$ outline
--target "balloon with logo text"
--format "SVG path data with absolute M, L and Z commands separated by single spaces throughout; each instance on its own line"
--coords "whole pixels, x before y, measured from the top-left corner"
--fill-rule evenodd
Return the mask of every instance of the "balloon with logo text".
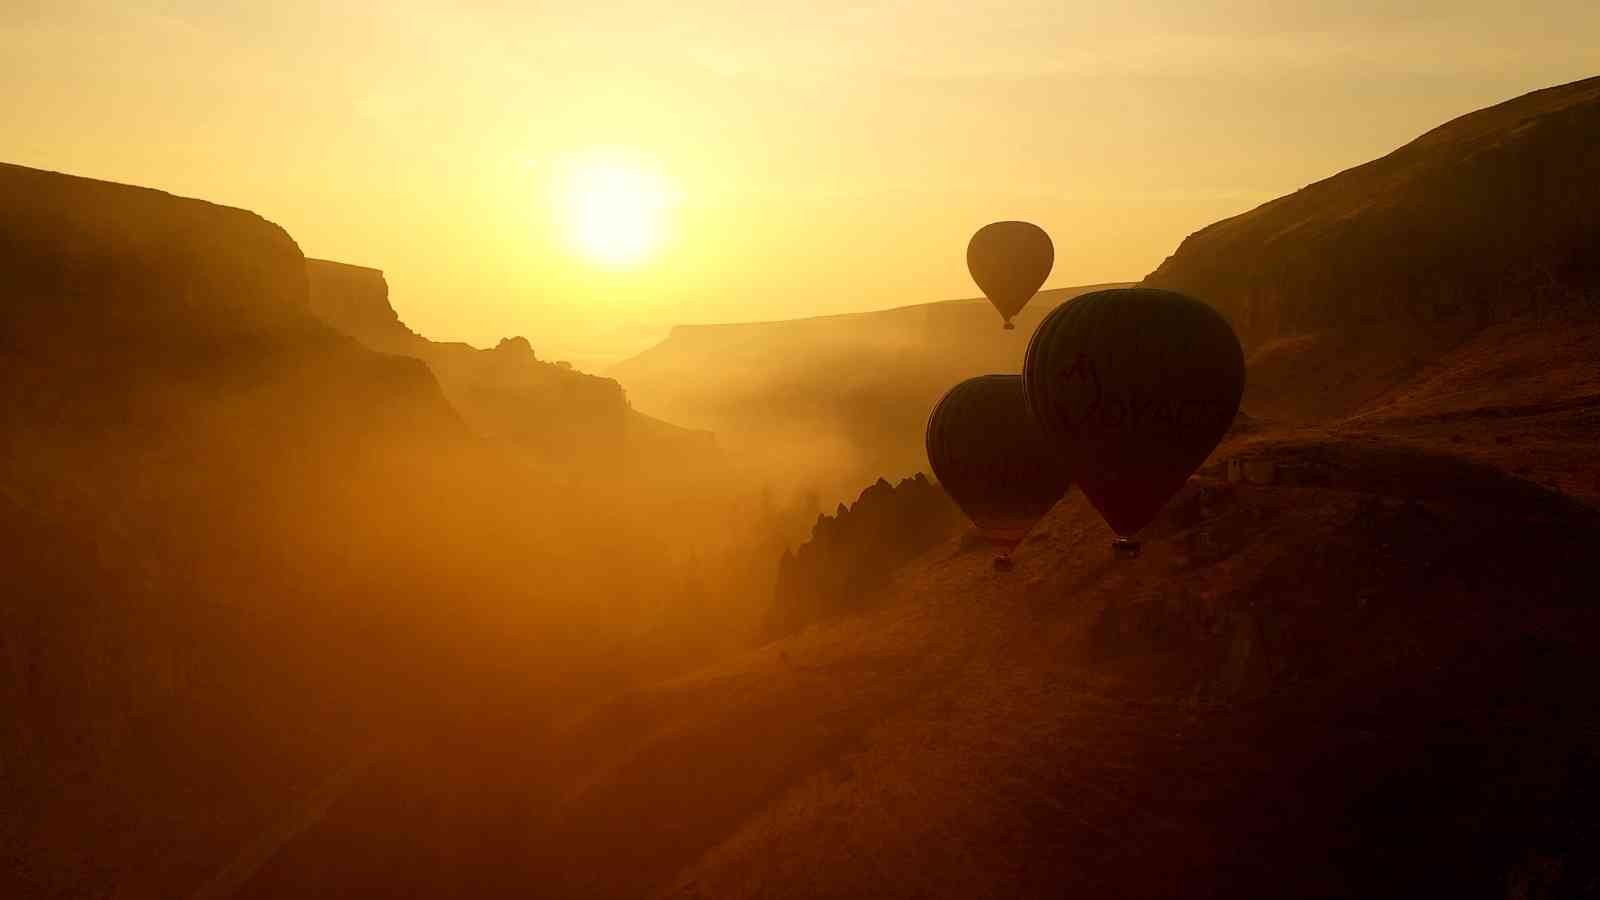
M 1027 404 L 1071 477 L 1120 538 L 1119 543 L 1137 550 L 1130 537 L 1150 523 L 1223 438 L 1236 416 L 1246 380 L 1241 344 L 1228 322 L 1211 306 L 1181 293 L 1147 288 L 1100 290 L 1076 298 L 1050 312 L 1033 334 L 1026 352 L 1023 375 Z

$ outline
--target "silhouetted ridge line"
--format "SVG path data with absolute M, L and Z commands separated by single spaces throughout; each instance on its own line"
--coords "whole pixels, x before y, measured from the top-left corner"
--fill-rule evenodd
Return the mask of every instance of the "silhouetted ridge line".
M 567 363 L 538 360 L 531 342 L 522 336 L 504 338 L 492 349 L 479 349 L 462 342 L 433 342 L 404 325 L 390 302 L 387 283 L 382 270 L 311 258 L 306 262 L 312 310 L 331 325 L 377 351 L 421 359 L 435 374 L 448 398 L 478 434 L 511 444 L 543 462 L 604 473 L 623 465 L 663 471 L 675 466 L 692 473 L 713 464 L 718 454 L 712 436 L 642 416 L 631 409 L 617 381 L 576 371 Z
M 1387 155 L 1195 232 L 1144 283 L 1193 294 L 1224 312 L 1248 346 L 1258 346 L 1276 337 L 1333 328 L 1378 331 L 1422 324 L 1480 326 L 1519 315 L 1594 304 L 1600 293 L 1600 203 L 1600 153 L 1593 136 L 1600 131 L 1600 77 L 1536 92 L 1454 119 Z
M 294 240 L 280 227 L 251 212 L 143 188 L 0 163 L 0 186 L 7 199 L 0 211 L 0 253 L 9 272 L 6 287 L 12 298 L 0 313 L 16 341 L 27 343 L 66 330 L 84 338 L 101 332 L 175 336 L 291 326 L 306 321 L 308 290 L 303 258 Z

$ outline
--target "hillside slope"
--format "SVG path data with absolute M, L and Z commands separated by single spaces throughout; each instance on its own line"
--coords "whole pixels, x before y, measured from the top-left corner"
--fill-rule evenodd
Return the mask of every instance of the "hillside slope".
M 1076 494 L 1056 509 L 1018 554 L 1016 572 L 994 573 L 987 552 L 947 542 L 901 573 L 873 612 L 831 620 L 729 663 L 635 693 L 581 716 L 492 768 L 475 749 L 446 786 L 426 788 L 428 819 L 389 799 L 417 785 L 398 774 L 350 793 L 268 865 L 244 897 L 292 896 L 330 882 L 386 893 L 404 884 L 428 895 L 515 896 L 534 883 L 549 897 L 995 897 L 1085 895 L 1135 897 L 1415 896 L 1573 896 L 1600 874 L 1586 849 L 1600 832 L 1600 716 L 1591 700 L 1600 583 L 1589 555 L 1600 534 L 1596 508 L 1460 458 L 1375 440 L 1281 433 L 1269 443 L 1281 458 L 1316 459 L 1325 484 L 1258 486 L 1197 477 L 1150 532 L 1139 561 L 1111 560 L 1109 530 Z M 519 799 L 496 822 L 518 837 L 507 845 L 462 845 L 488 826 L 449 797 L 508 791 Z M 443 808 L 455 826 L 442 832 L 430 818 Z
M 1197 295 L 1226 314 L 1247 343 L 1249 375 L 1243 408 L 1262 421 L 1328 426 L 1448 449 L 1583 496 L 1592 495 L 1592 419 L 1600 405 L 1600 367 L 1593 342 L 1600 309 L 1600 208 L 1590 200 L 1600 193 L 1600 77 L 1535 92 L 1449 121 L 1394 152 L 1194 233 L 1144 283 Z
M 1539 91 L 1454 119 L 1387 155 L 1195 232 L 1144 281 L 1147 285 L 1189 291 L 1228 315 L 1248 347 L 1288 335 L 1339 329 L 1397 331 L 1414 337 L 1419 331 L 1481 326 L 1517 315 L 1600 303 L 1600 144 L 1600 77 Z

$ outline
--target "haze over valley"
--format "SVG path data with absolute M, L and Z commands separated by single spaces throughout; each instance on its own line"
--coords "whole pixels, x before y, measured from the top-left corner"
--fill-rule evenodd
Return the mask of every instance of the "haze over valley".
M 487 159 L 451 123 L 509 140 L 515 108 L 472 93 L 426 117 L 417 28 L 433 22 L 444 82 L 535 84 L 542 65 L 626 86 L 583 49 L 607 34 L 649 71 L 682 65 L 595 18 L 549 12 L 552 43 L 515 44 L 530 20 L 507 8 L 448 18 L 405 4 L 375 23 L 370 45 L 339 44 L 352 24 L 328 11 L 295 59 L 274 16 L 31 9 L 0 33 L 92 49 L 115 22 L 149 50 L 191 34 L 193 56 L 258 106 L 212 106 L 217 130 L 186 149 L 135 126 L 114 163 L 61 137 L 99 135 L 74 107 L 51 120 L 29 93 L 27 136 L 0 181 L 0 896 L 21 898 L 580 897 L 1581 897 L 1600 885 L 1600 663 L 1600 77 L 1545 76 L 1600 62 L 1558 37 L 1457 38 L 1449 66 L 1401 78 L 1391 57 L 1443 19 L 1240 9 L 1256 30 L 1164 20 L 1148 54 L 1115 37 L 1146 19 L 1107 11 L 1105 54 L 1022 57 L 1058 20 L 1031 7 L 1009 20 L 895 18 L 879 6 L 820 11 L 777 41 L 767 12 L 729 17 L 754 35 L 671 16 L 696 80 L 594 93 L 592 121 L 575 100 L 545 100 L 550 130 L 626 120 L 604 153 L 548 154 L 559 266 L 543 244 L 516 267 Z M 401 235 L 415 209 L 449 193 L 393 146 L 372 149 L 373 180 L 397 196 L 322 213 L 306 156 L 348 176 L 358 133 L 328 126 L 328 97 L 308 96 L 303 118 L 328 149 L 260 130 L 282 168 L 247 166 L 239 116 L 301 121 L 218 48 L 284 64 L 282 85 L 303 85 L 334 43 L 395 65 L 360 115 L 435 127 L 463 206 Z M 1274 138 L 1259 181 L 1221 190 L 1239 164 L 1220 132 L 1184 115 L 1197 145 L 1178 146 L 1154 114 L 1213 96 L 1209 114 L 1260 140 L 1274 46 L 1326 75 L 1378 58 L 1402 88 L 1360 117 L 1366 82 L 1306 95 L 1322 130 Z M 1131 163 L 1091 135 L 1069 146 L 1054 119 L 998 150 L 933 115 L 987 103 L 1010 125 L 1040 113 L 1041 78 L 1105 81 L 1103 95 L 1060 94 L 1075 129 L 1167 77 Z M 1004 329 L 981 265 L 959 269 L 973 231 L 1017 215 L 1046 227 L 1047 241 L 994 265 L 1046 282 Z M 722 144 L 664 141 L 654 161 L 615 149 L 614 139 L 664 134 L 673 109 L 689 129 L 727 122 Z M 157 59 L 130 75 L 126 104 L 144 110 L 169 64 Z M 1059 168 L 1082 190 L 1080 208 L 1039 179 Z M 1231 58 L 1207 88 L 1181 66 Z M 891 21 L 926 58 L 885 51 Z M 770 97 L 789 97 L 796 127 L 775 129 Z M 162 88 L 175 104 L 213 97 L 200 85 Z M 692 198 L 722 167 L 730 195 Z M 1461 99 L 1538 76 L 1548 87 Z M 172 182 L 239 186 L 192 198 Z M 861 92 L 822 101 L 851 72 Z M 122 172 L 179 172 L 148 187 Z M 68 81 L 105 86 L 96 66 Z

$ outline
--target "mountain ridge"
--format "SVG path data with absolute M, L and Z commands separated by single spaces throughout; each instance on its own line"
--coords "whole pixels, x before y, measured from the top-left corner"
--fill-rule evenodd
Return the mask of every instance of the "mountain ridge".
M 1600 76 L 1538 91 L 1450 120 L 1378 159 L 1348 169 L 1191 234 L 1143 283 L 1189 292 L 1222 310 L 1250 349 L 1282 336 L 1331 329 L 1376 332 L 1388 325 L 1434 329 L 1471 329 L 1545 307 L 1593 304 L 1600 291 L 1600 210 L 1584 199 L 1600 192 L 1600 153 L 1591 137 L 1600 126 Z
M 663 471 L 673 466 L 700 469 L 712 464 L 718 453 L 713 435 L 700 431 L 682 429 L 634 410 L 616 380 L 579 371 L 565 363 L 540 360 L 526 337 L 504 337 L 494 348 L 480 349 L 463 342 L 440 342 L 424 337 L 405 325 L 390 302 L 387 282 L 380 269 L 318 259 L 306 259 L 312 311 L 327 323 L 377 351 L 420 359 L 433 371 L 450 400 L 479 434 L 514 445 L 545 463 L 571 469 L 602 471 L 622 466 Z
M 677 327 L 663 342 L 606 370 L 623 384 L 637 407 L 665 419 L 716 433 L 733 457 L 747 461 L 751 476 L 798 494 L 816 494 L 819 512 L 857 494 L 861 485 L 882 477 L 900 480 L 925 469 L 920 427 L 943 391 L 965 378 L 993 372 L 1020 371 L 1028 333 L 1052 308 L 1069 298 L 1107 285 L 1056 288 L 1041 292 L 1015 319 L 1018 331 L 1002 331 L 999 317 L 985 300 L 960 299 L 910 305 L 884 310 L 757 323 Z
M 818 326 L 849 320 L 867 318 L 911 315 L 930 308 L 957 306 L 992 311 L 992 306 L 982 297 L 941 299 L 878 309 L 795 318 L 723 323 L 684 323 L 671 326 L 666 337 L 655 345 L 609 366 L 607 372 L 634 367 L 635 361 L 650 354 L 675 338 L 682 339 L 704 333 L 717 334 L 747 330 L 756 332 L 779 328 Z M 1126 286 L 1133 282 L 1108 282 L 1100 284 L 1042 289 L 1036 297 L 1047 310 L 1063 299 L 1090 290 Z

